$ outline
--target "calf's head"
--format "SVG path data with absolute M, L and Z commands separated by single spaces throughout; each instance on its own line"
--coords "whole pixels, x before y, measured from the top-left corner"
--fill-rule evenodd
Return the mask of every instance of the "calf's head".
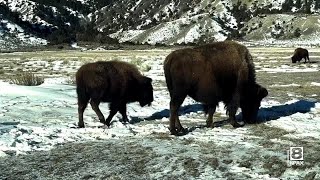
M 152 79 L 144 76 L 142 80 L 139 85 L 139 94 L 138 101 L 141 107 L 142 106 L 149 105 L 149 107 L 154 99 L 153 96 L 153 94 Z
M 254 84 L 254 85 L 247 88 L 246 89 L 244 97 L 242 97 L 241 103 L 240 105 L 242 112 L 243 121 L 249 123 L 255 123 L 257 120 L 258 111 L 260 107 L 262 99 L 268 95 L 268 93 L 267 89 L 257 84 Z

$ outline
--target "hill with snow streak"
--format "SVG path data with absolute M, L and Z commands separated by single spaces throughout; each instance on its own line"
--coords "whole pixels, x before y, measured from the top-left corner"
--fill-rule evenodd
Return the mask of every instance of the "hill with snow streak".
M 85 41 L 109 43 L 118 41 L 123 42 L 129 41 L 140 44 L 170 44 L 203 43 L 228 39 L 261 40 L 284 40 L 293 39 L 301 41 L 308 39 L 319 39 L 320 29 L 319 15 L 320 9 L 320 2 L 315 0 L 304 1 L 272 0 L 243 1 L 233 0 L 195 0 L 191 1 L 183 0 L 124 0 L 120 1 L 110 0 L 106 1 L 100 0 L 68 0 L 64 1 L 58 0 L 47 1 L 43 0 L 0 0 L 0 15 L 2 19 L 21 28 L 26 36 L 40 38 L 56 44 L 78 41 Z M 1 23 L 0 30 L 2 35 L 1 40 L 5 42 L 9 41 L 20 41 L 16 34 L 7 29 L 5 24 Z

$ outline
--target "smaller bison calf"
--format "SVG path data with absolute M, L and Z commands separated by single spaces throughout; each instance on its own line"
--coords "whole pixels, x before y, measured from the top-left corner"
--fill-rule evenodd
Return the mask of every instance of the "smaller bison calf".
M 142 75 L 135 66 L 125 62 L 117 61 L 100 61 L 98 62 L 86 64 L 80 67 L 76 74 L 76 79 L 78 102 L 78 112 L 79 118 L 78 127 L 84 127 L 83 114 L 89 100 L 92 108 L 97 115 L 101 123 L 110 126 L 110 122 L 115 114 L 119 111 L 123 118 L 123 122 L 129 122 L 126 113 L 126 104 L 130 102 L 134 102 L 138 101 L 142 107 L 146 105 L 150 105 L 153 100 L 153 94 L 152 79 Z M 110 102 L 109 106 L 110 110 L 109 116 L 105 120 L 103 115 L 99 108 L 100 102 Z
M 307 59 L 310 62 L 308 50 L 306 49 L 300 48 L 296 48 L 294 52 L 294 55 L 290 58 L 292 59 L 292 63 L 296 63 L 297 61 L 300 62 L 303 57 L 306 63 Z

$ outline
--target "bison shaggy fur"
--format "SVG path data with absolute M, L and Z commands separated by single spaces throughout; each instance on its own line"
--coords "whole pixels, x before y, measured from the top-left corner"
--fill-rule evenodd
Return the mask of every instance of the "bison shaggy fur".
M 225 104 L 230 123 L 235 127 L 239 127 L 245 125 L 236 121 L 235 116 L 238 108 L 241 108 L 244 122 L 252 123 L 256 121 L 257 115 L 262 99 L 267 96 L 268 92 L 265 88 L 256 83 L 255 72 L 253 61 L 248 49 L 244 46 L 232 41 L 224 41 L 200 46 L 192 48 L 188 48 L 172 51 L 166 58 L 164 62 L 164 69 L 165 77 L 170 96 L 170 120 L 169 127 L 171 134 L 176 134 L 184 130 L 180 123 L 178 116 L 178 110 L 186 97 L 189 96 L 195 100 L 204 104 L 208 113 L 208 117 L 206 122 L 208 127 L 213 127 L 213 115 L 219 102 L 223 102 Z
M 77 88 L 76 88 L 78 100 L 78 112 L 79 118 L 78 127 L 84 127 L 83 114 L 88 102 L 90 101 L 91 106 L 99 118 L 100 122 L 109 126 L 114 115 L 119 111 L 123 118 L 123 122 L 127 122 L 128 120 L 126 113 L 126 104 L 130 102 L 134 102 L 138 101 L 142 107 L 148 104 L 150 105 L 153 100 L 153 88 L 151 83 L 152 79 L 142 75 L 134 65 L 125 62 L 117 61 L 98 61 L 100 62 L 89 63 L 80 67 L 76 74 L 76 82 Z M 106 120 L 105 120 L 103 115 L 99 108 L 100 102 L 110 102 L 109 106 L 110 110 L 109 115 Z
M 291 57 L 292 63 L 296 63 L 297 61 L 300 62 L 303 57 L 306 63 L 307 59 L 310 62 L 308 50 L 303 48 L 296 48 L 294 52 L 294 55 Z

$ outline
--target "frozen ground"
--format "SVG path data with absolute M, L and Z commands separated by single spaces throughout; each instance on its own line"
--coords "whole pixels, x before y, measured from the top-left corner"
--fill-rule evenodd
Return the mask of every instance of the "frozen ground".
M 168 126 L 169 106 L 169 96 L 165 86 L 162 68 L 164 57 L 172 50 L 118 51 L 87 51 L 37 52 L 0 54 L 1 77 L 0 88 L 0 179 L 168 179 L 320 179 L 320 84 L 319 77 L 320 49 L 315 48 L 309 49 L 312 63 L 290 64 L 290 58 L 293 48 L 251 48 L 250 50 L 254 57 L 257 73 L 257 80 L 269 90 L 269 96 L 263 100 L 259 116 L 260 123 L 235 129 L 225 122 L 226 118 L 223 104 L 219 105 L 215 114 L 216 128 L 205 128 L 205 118 L 200 105 L 189 98 L 184 102 L 180 117 L 182 125 L 190 130 L 188 134 L 176 137 L 169 134 Z M 122 116 L 118 113 L 114 118 L 110 128 L 103 128 L 89 105 L 85 113 L 86 129 L 76 129 L 77 117 L 77 108 L 75 88 L 72 78 L 78 67 L 87 61 L 118 59 L 131 62 L 137 65 L 143 73 L 153 79 L 155 101 L 152 106 L 141 108 L 136 102 L 128 105 L 129 124 L 123 125 L 119 120 Z M 16 73 L 25 70 L 33 71 L 46 78 L 44 84 L 32 87 L 13 85 L 6 81 Z M 304 165 L 288 165 L 287 152 L 291 146 L 304 146 Z M 108 104 L 101 104 L 103 114 L 108 115 Z

